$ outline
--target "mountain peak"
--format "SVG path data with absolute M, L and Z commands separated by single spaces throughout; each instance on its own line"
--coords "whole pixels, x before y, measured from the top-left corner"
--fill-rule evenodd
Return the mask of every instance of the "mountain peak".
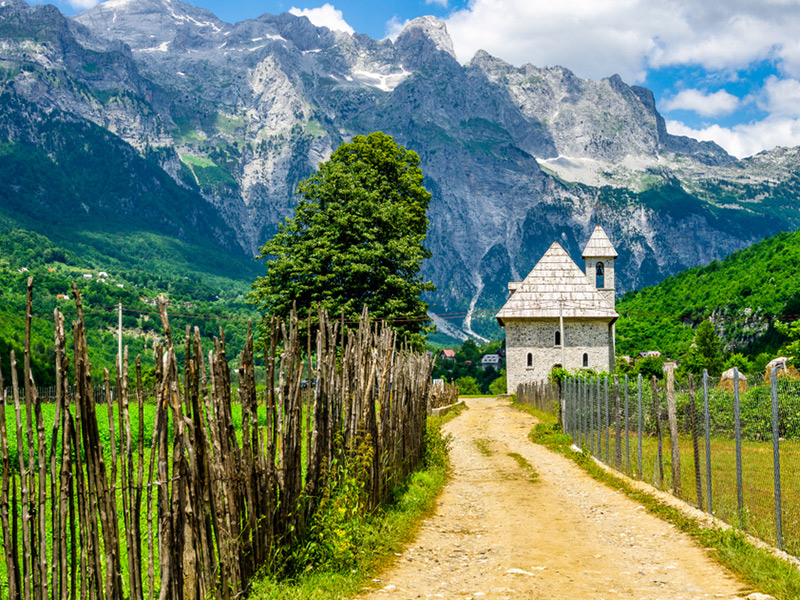
M 26 9 L 30 6 L 23 0 L 0 0 L 0 8 L 7 8 Z
M 414 19 L 408 23 L 399 35 L 396 42 L 405 45 L 411 43 L 418 42 L 426 39 L 433 43 L 436 49 L 448 54 L 455 59 L 456 57 L 454 50 L 453 43 L 446 28 L 444 21 L 432 16 L 423 16 Z

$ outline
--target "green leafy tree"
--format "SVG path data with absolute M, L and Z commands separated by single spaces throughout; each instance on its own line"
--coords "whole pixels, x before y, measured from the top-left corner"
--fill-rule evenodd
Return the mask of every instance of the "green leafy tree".
M 641 374 L 644 380 L 650 380 L 654 375 L 660 380 L 663 376 L 663 367 L 666 361 L 665 357 L 648 356 L 640 359 L 636 362 L 634 370 L 636 375 Z
M 431 256 L 423 245 L 428 229 L 427 211 L 431 195 L 424 187 L 417 154 L 400 146 L 388 135 L 375 131 L 367 136 L 356 136 L 351 143 L 342 144 L 313 176 L 299 183 L 298 190 L 301 197 L 293 217 L 281 223 L 275 236 L 262 247 L 260 257 L 267 260 L 267 273 L 255 282 L 251 298 L 267 315 L 286 317 L 295 303 L 302 318 L 320 305 L 336 315 L 343 311 L 346 319 L 355 320 L 366 305 L 374 319 L 391 321 L 400 334 L 421 348 L 423 334 L 431 329 L 425 317 L 428 305 L 419 296 L 435 289 L 432 283 L 424 281 L 420 274 L 422 260 Z
M 499 395 L 507 393 L 507 381 L 506 370 L 502 369 L 500 372 L 498 377 L 490 384 L 489 388 L 489 392 L 493 395 Z
M 681 369 L 687 372 L 695 374 L 701 373 L 703 369 L 707 369 L 710 375 L 719 375 L 722 371 L 724 359 L 721 349 L 721 343 L 710 320 L 705 320 L 697 327 L 693 344 L 682 360 Z
M 774 324 L 777 331 L 788 338 L 787 342 L 781 347 L 781 355 L 790 358 L 789 363 L 795 366 L 800 365 L 800 320 L 789 323 L 777 321 Z
M 462 344 L 459 350 L 456 354 L 456 360 L 460 362 L 470 361 L 475 365 L 481 358 L 481 351 L 474 340 L 471 338 L 467 338 Z
M 745 373 L 749 373 L 753 370 L 751 361 L 741 353 L 734 353 L 729 356 L 722 368 L 724 371 L 734 367 L 738 368 L 739 371 Z
M 481 393 L 481 391 L 478 382 L 474 377 L 469 376 L 465 376 L 456 380 L 456 384 L 459 390 L 459 395 L 476 395 Z

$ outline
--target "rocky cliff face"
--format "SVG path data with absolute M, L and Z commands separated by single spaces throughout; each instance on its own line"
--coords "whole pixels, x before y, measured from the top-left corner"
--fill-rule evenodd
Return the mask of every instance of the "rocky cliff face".
M 716 145 L 668 135 L 649 90 L 626 85 L 617 75 L 598 82 L 580 79 L 565 68 L 514 67 L 481 51 L 466 66 L 458 63 L 443 23 L 431 17 L 416 19 L 393 42 L 317 28 L 304 17 L 266 15 L 234 24 L 225 23 L 209 12 L 176 0 L 110 0 L 69 20 L 52 7 L 28 7 L 18 0 L 6 0 L 0 11 L 0 62 L 6 89 L 46 107 L 56 107 L 98 123 L 158 159 L 162 167 L 185 186 L 197 186 L 236 232 L 243 251 L 252 252 L 274 232 L 278 222 L 292 213 L 294 187 L 341 143 L 355 135 L 381 129 L 420 154 L 432 200 L 428 244 L 434 256 L 424 267 L 439 289 L 430 299 L 435 312 L 471 311 L 463 326 L 489 332 L 494 325 L 491 311 L 504 302 L 507 280 L 522 278 L 556 238 L 577 258 L 592 229 L 599 202 L 602 223 L 620 252 L 618 283 L 621 291 L 652 283 L 683 268 L 716 259 L 779 229 L 800 227 L 795 201 L 797 152 L 737 161 Z M 768 162 L 770 177 L 759 176 Z

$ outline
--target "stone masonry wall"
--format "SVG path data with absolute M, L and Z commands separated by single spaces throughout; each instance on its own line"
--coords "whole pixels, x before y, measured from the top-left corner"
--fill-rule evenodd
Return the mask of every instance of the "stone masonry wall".
M 543 319 L 535 321 L 509 320 L 505 323 L 507 361 L 506 365 L 508 392 L 513 394 L 519 384 L 525 382 L 540 381 L 547 378 L 555 364 L 570 370 L 583 368 L 583 355 L 588 353 L 588 368 L 600 371 L 609 371 L 614 367 L 610 363 L 609 326 L 608 321 L 583 319 L 579 320 L 564 320 L 564 336 L 562 346 L 555 346 L 555 332 L 559 330 L 559 319 Z M 527 366 L 527 353 L 532 353 L 532 367 Z

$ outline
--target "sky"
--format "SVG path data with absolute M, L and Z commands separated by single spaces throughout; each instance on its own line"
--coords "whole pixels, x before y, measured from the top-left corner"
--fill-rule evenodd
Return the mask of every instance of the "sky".
M 431 14 L 445 20 L 459 60 L 466 64 L 480 48 L 514 65 L 564 66 L 582 77 L 597 80 L 618 73 L 626 83 L 651 88 L 669 132 L 717 142 L 730 153 L 741 158 L 780 146 L 800 146 L 800 0 L 382 0 L 367 2 L 352 0 L 192 0 L 193 4 L 207 8 L 229 23 L 268 13 L 290 12 L 307 16 L 316 25 L 365 34 L 377 39 L 396 36 L 408 20 Z M 98 0 L 56 0 L 56 5 L 69 15 L 96 5 Z

